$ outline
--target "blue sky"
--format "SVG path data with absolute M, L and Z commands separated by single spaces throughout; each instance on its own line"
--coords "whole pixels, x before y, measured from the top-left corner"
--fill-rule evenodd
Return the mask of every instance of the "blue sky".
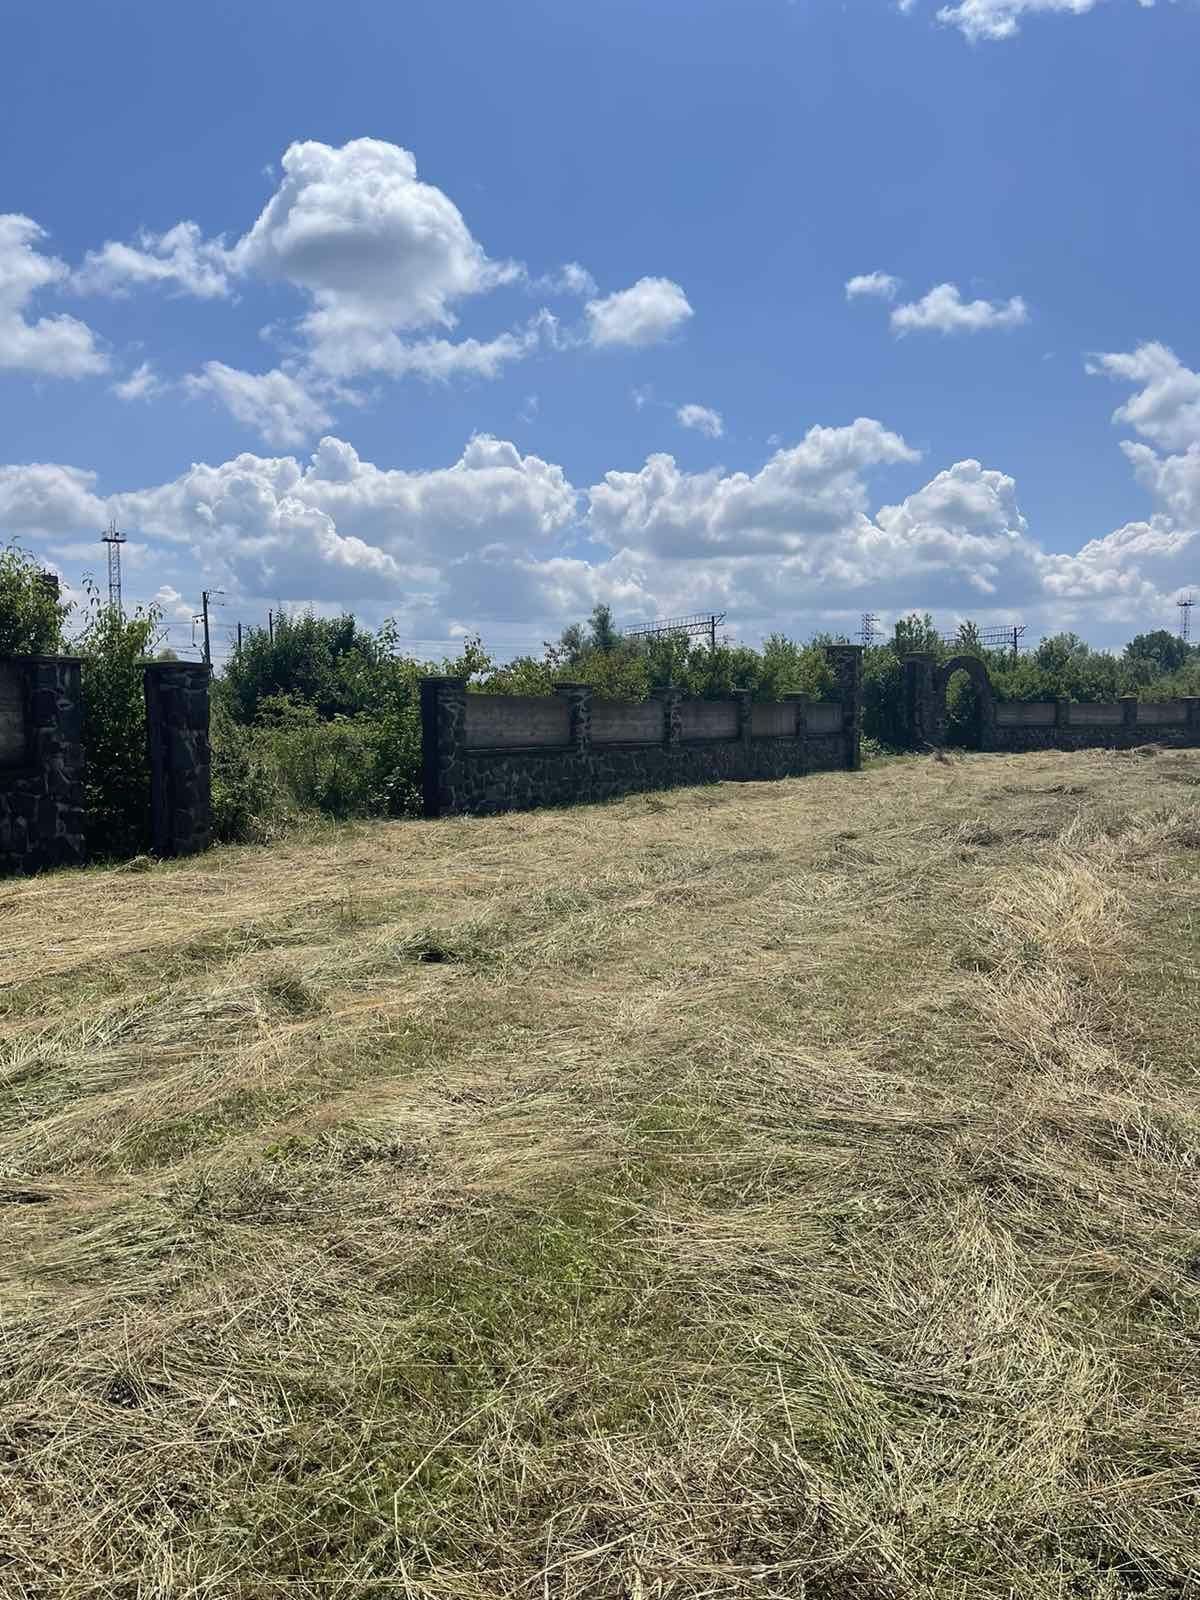
M 225 590 L 223 621 L 259 622 L 276 602 L 352 608 L 373 623 L 390 614 L 422 648 L 475 629 L 504 656 L 608 600 L 622 621 L 719 607 L 739 637 L 831 627 L 856 634 L 861 611 L 1026 622 L 1032 635 L 1069 626 L 1105 644 L 1165 622 L 1200 571 L 1200 327 L 1197 323 L 1200 7 L 1194 0 L 967 0 L 962 4 L 761 0 L 414 0 L 51 7 L 14 0 L 3 24 L 15 74 L 0 110 L 0 531 L 35 551 L 73 586 L 100 563 L 99 528 L 114 515 L 127 535 L 126 597 L 161 600 L 183 649 L 202 586 Z

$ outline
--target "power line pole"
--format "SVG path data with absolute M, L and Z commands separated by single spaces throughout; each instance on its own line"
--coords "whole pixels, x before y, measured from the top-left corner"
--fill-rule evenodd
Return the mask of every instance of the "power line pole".
M 213 591 L 206 589 L 202 591 L 202 608 L 200 616 L 193 618 L 193 622 L 201 621 L 203 625 L 203 658 L 210 671 L 212 666 L 210 626 L 209 610 L 211 602 L 224 592 L 219 590 Z
M 237 652 L 240 654 L 242 647 L 242 624 L 240 619 L 237 624 Z
M 100 538 L 107 548 L 109 596 L 109 604 L 117 613 L 123 621 L 121 564 L 121 547 L 126 540 L 124 535 L 119 532 L 114 519 L 110 519 L 110 524 Z
M 270 610 L 268 613 L 268 620 L 269 642 L 273 644 L 274 624 L 274 619 L 273 614 Z

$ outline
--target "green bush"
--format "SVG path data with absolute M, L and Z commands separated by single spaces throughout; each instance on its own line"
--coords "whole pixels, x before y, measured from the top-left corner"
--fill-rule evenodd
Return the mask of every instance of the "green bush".
M 88 610 L 82 629 L 71 643 L 81 657 L 83 743 L 85 752 L 85 837 L 89 854 L 98 858 L 126 857 L 144 852 L 150 845 L 150 775 L 144 695 L 144 665 L 160 618 L 156 609 L 139 610 L 127 619 L 101 598 L 98 588 L 87 578 Z
M 222 843 L 270 843 L 296 819 L 281 785 L 279 768 L 261 731 L 244 727 L 231 717 L 219 696 L 213 701 L 210 725 L 213 838 Z
M 71 607 L 60 602 L 57 580 L 38 566 L 32 557 L 13 543 L 0 551 L 0 655 L 52 655 L 61 651 L 63 625 Z

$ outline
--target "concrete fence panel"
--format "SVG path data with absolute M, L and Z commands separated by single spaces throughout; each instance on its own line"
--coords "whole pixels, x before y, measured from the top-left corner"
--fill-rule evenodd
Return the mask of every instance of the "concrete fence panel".
M 570 741 L 571 717 L 569 703 L 562 698 L 522 696 L 491 696 L 468 693 L 465 702 L 465 728 L 467 749 L 493 749 L 567 746 Z
M 1068 712 L 1068 725 L 1073 727 L 1080 726 L 1118 726 L 1124 723 L 1124 707 L 1118 702 L 1110 703 L 1071 703 Z
M 842 705 L 835 702 L 815 702 L 808 706 L 807 719 L 809 733 L 833 733 L 842 729 L 844 718 L 844 710 Z
M 739 720 L 737 703 L 730 701 L 683 700 L 680 705 L 681 719 L 681 739 L 686 740 L 727 740 L 737 738 L 739 731 Z
M 1057 719 L 1057 702 L 998 702 L 995 709 L 997 726 L 1054 726 Z
M 643 702 L 629 702 L 605 700 L 593 700 L 591 704 L 591 737 L 593 744 L 631 743 L 661 744 L 665 737 L 664 706 L 662 700 L 650 700 Z
M 793 703 L 781 703 L 768 702 L 752 704 L 751 721 L 752 736 L 758 738 L 795 737 L 797 730 L 797 706 Z
M 1160 702 L 1138 702 L 1136 720 L 1138 724 L 1157 726 L 1158 725 L 1186 724 L 1188 719 L 1186 703 L 1180 699 Z

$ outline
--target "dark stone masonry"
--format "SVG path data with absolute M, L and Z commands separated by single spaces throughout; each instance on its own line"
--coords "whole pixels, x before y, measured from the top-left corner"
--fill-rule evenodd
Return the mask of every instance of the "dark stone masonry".
M 57 656 L 0 657 L 0 876 L 84 862 L 83 793 L 84 760 L 81 739 L 80 660 Z
M 211 844 L 211 779 L 209 725 L 209 669 L 203 662 L 154 662 L 145 667 L 145 693 L 151 774 L 151 815 L 153 848 L 159 856 L 181 856 L 202 852 Z
M 431 678 L 422 681 L 423 795 L 425 815 L 477 814 L 600 801 L 630 793 L 720 781 L 766 780 L 860 766 L 861 647 L 843 645 L 826 647 L 838 688 L 835 702 L 814 702 L 800 694 L 771 705 L 754 705 L 748 690 L 723 701 L 684 701 L 678 690 L 659 690 L 647 704 L 598 701 L 584 684 L 558 684 L 554 696 L 536 699 L 468 694 L 465 679 Z
M 0 657 L 0 877 L 85 863 L 84 792 L 86 753 L 82 743 L 81 661 L 61 656 Z M 146 725 L 151 767 L 151 803 L 154 850 L 165 857 L 204 851 L 211 842 L 208 668 L 201 663 L 165 662 L 145 666 Z

